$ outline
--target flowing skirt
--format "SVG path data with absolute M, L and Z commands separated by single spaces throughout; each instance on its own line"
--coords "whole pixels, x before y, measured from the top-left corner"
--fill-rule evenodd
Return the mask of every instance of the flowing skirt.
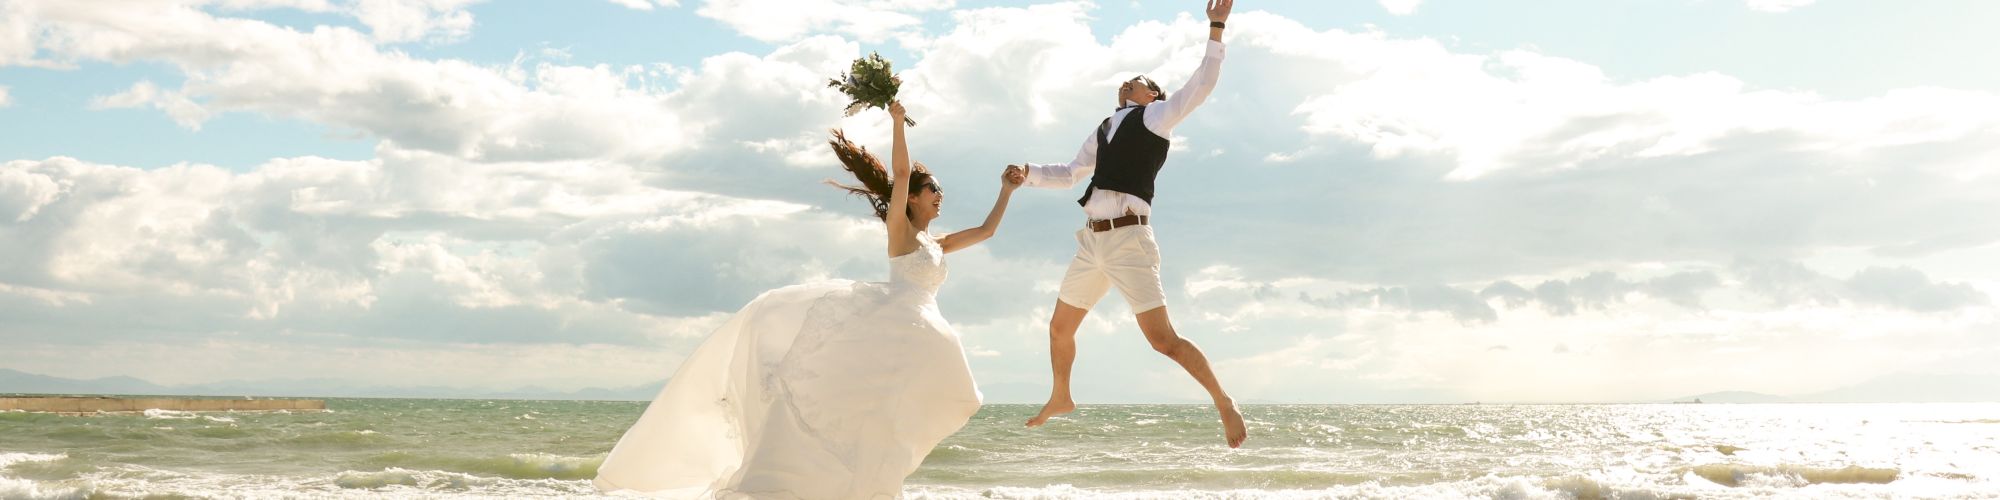
M 981 402 L 958 337 L 939 314 L 931 293 L 884 283 L 829 281 L 781 288 L 757 297 L 717 330 L 685 360 L 653 402 L 608 455 L 593 483 L 603 492 L 628 491 L 675 498 L 790 498 L 811 499 L 892 498 L 900 494 L 903 482 L 937 443 L 964 426 Z

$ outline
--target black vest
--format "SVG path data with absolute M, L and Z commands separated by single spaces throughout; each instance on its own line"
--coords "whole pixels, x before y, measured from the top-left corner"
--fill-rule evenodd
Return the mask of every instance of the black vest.
M 1101 188 L 1134 195 L 1151 205 L 1154 194 L 1154 182 L 1168 155 L 1170 141 L 1157 135 L 1144 125 L 1145 105 L 1132 108 L 1121 123 L 1114 137 L 1108 140 L 1109 117 L 1097 131 L 1097 166 L 1088 189 L 1078 201 L 1080 205 L 1086 204 L 1095 189 Z

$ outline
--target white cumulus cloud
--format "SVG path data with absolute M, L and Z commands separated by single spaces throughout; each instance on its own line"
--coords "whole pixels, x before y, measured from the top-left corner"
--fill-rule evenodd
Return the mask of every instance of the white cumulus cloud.
M 373 36 L 378 40 L 386 42 L 407 42 L 427 39 L 441 41 L 450 41 L 463 38 L 470 33 L 473 23 L 473 16 L 465 9 L 470 5 L 484 0 L 356 0 L 352 8 L 352 14 L 370 29 Z
M 609 0 L 613 3 L 629 8 L 637 10 L 652 10 L 655 6 L 669 8 L 678 7 L 678 0 Z
M 955 7 L 951 1 L 807 1 L 796 12 L 753 2 L 706 1 L 703 14 L 779 45 L 763 53 L 717 53 L 687 65 L 608 65 L 532 56 L 496 66 L 410 54 L 393 44 L 465 37 L 465 2 L 378 3 L 369 28 L 292 29 L 233 14 L 236 10 L 292 8 L 359 16 L 361 3 L 247 0 L 142 4 L 115 10 L 88 3 L 0 4 L 0 27 L 34 14 L 31 30 L 0 31 L 0 64 L 71 65 L 160 64 L 185 79 L 121 82 L 91 105 L 156 109 L 190 128 L 229 112 L 300 120 L 380 141 L 371 159 L 334 160 L 299 154 L 236 170 L 189 163 L 148 170 L 62 157 L 0 162 L 0 323 L 1 365 L 46 368 L 48 359 L 108 359 L 68 373 L 118 375 L 118 362 L 179 357 L 190 345 L 293 361 L 323 345 L 342 356 L 295 365 L 354 380 L 429 379 L 450 384 L 630 385 L 658 380 L 674 357 L 751 296 L 777 286 L 824 278 L 881 279 L 880 226 L 854 201 L 816 183 L 839 173 L 823 148 L 828 127 L 843 127 L 879 152 L 888 140 L 879 111 L 842 119 L 840 99 L 822 86 L 873 37 L 897 36 L 917 57 L 900 63 L 913 116 L 912 150 L 951 187 L 943 227 L 977 223 L 1003 164 L 1064 161 L 1112 107 L 1116 84 L 1142 72 L 1175 89 L 1199 61 L 1208 31 L 1197 13 L 1096 32 L 1087 2 L 955 10 L 943 26 L 919 26 L 914 15 Z M 1615 79 L 1593 64 L 1525 50 L 1483 52 L 1383 33 L 1316 29 L 1268 12 L 1245 11 L 1233 22 L 1223 80 L 1212 99 L 1174 132 L 1178 151 L 1161 179 L 1158 228 L 1177 327 L 1203 344 L 1240 398 L 1317 401 L 1623 398 L 1621 390 L 1667 397 L 1718 389 L 1807 390 L 1844 375 L 1823 367 L 1981 366 L 1990 342 L 2000 271 L 1937 268 L 1926 256 L 1959 251 L 1949 262 L 1992 262 L 2000 224 L 1979 214 L 2000 211 L 2000 106 L 1989 92 L 1916 86 L 1856 100 L 1765 88 L 1719 73 Z M 1046 321 L 1077 224 L 1076 192 L 1029 189 L 1016 194 L 1003 235 L 959 254 L 940 304 L 975 350 L 980 381 L 998 400 L 1030 401 L 1046 394 Z M 1084 325 L 1080 397 L 1202 401 L 1200 390 L 1134 338 L 1128 312 L 1114 298 Z M 483 367 L 510 357 L 565 375 L 482 381 Z M 1761 371 L 1776 352 L 1835 359 L 1773 377 Z M 1601 388 L 1557 383 L 1627 366 Z M 422 370 L 361 359 L 436 355 Z M 1857 255 L 1846 267 L 1802 263 L 1831 251 Z M 246 375 L 179 372 L 180 382 Z M 1760 388 L 1723 386 L 1762 373 Z M 171 365 L 128 363 L 172 376 Z
M 850 35 L 871 42 L 883 40 L 894 34 L 917 29 L 922 21 L 913 14 L 948 9 L 955 5 L 953 0 L 706 0 L 697 13 L 702 16 L 718 20 L 747 36 L 766 41 L 786 41 L 817 33 L 835 32 Z
M 1771 12 L 1775 13 L 1788 11 L 1813 4 L 1818 0 L 1746 0 L 1747 6 L 1753 10 L 1764 12 Z
M 1422 2 L 1422 0 L 1378 0 L 1383 8 L 1392 14 L 1397 15 L 1409 15 L 1415 12 Z

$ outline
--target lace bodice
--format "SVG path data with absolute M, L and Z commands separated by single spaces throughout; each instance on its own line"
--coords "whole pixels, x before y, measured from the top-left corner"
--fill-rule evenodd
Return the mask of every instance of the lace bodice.
M 948 274 L 941 247 L 928 232 L 920 232 L 917 236 L 919 248 L 911 253 L 890 258 L 890 281 L 892 285 L 914 287 L 934 295 L 944 282 Z

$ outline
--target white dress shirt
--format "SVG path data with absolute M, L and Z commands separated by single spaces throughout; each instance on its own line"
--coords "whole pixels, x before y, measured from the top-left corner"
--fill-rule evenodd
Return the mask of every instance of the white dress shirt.
M 1172 139 L 1173 129 L 1209 97 L 1219 79 L 1219 66 L 1225 53 L 1222 42 L 1208 41 L 1205 55 L 1199 66 L 1179 90 L 1168 95 L 1169 100 L 1154 102 L 1144 108 L 1143 123 L 1148 130 L 1163 138 Z M 1094 126 L 1075 159 L 1065 164 L 1029 164 L 1024 185 L 1055 189 L 1067 189 L 1092 177 L 1097 166 L 1097 130 Z M 1150 204 L 1135 195 L 1097 188 L 1082 207 L 1089 218 L 1095 220 L 1116 218 L 1128 214 L 1150 215 Z M 1115 136 L 1122 122 L 1135 108 L 1126 107 L 1111 115 L 1107 140 Z

